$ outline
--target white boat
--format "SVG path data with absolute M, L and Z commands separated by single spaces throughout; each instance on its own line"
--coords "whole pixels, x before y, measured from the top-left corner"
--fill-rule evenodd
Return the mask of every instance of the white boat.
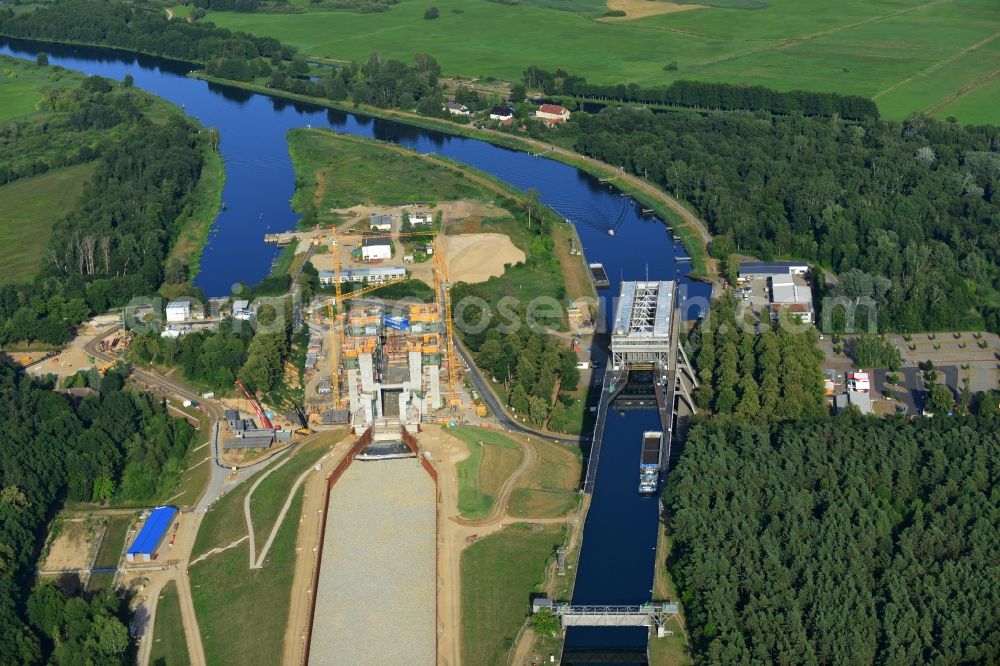
M 608 229 L 608 235 L 610 236 L 614 236 L 615 234 L 615 233 L 614 229 Z

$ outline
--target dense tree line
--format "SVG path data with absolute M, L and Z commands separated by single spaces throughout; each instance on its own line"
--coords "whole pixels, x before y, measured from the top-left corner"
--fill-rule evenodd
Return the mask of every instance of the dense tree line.
M 871 121 L 859 124 L 793 115 L 783 116 L 761 113 L 696 114 L 687 112 L 654 113 L 635 110 L 607 110 L 597 115 L 574 113 L 565 130 L 576 131 L 575 147 L 580 152 L 633 171 L 693 205 L 715 235 L 726 238 L 740 254 L 752 253 L 767 259 L 783 256 L 804 257 L 842 273 L 855 269 L 869 276 L 869 280 L 851 282 L 859 291 L 844 294 L 849 298 L 863 295 L 865 287 L 878 299 L 878 325 L 906 331 L 983 325 L 973 309 L 982 294 L 994 293 L 1000 279 L 1000 127 L 965 126 L 918 117 L 905 122 Z M 889 279 L 890 289 L 879 283 L 878 276 Z
M 873 119 L 878 118 L 878 110 L 874 102 L 864 97 L 825 92 L 805 91 L 781 92 L 761 86 L 748 86 L 700 81 L 677 81 L 665 87 L 642 88 L 637 84 L 594 84 L 560 69 L 552 73 L 532 65 L 523 74 L 523 84 L 533 88 L 541 88 L 546 95 L 557 95 L 631 103 L 671 105 L 701 109 L 763 111 L 779 114 L 795 113 L 810 116 L 835 116 L 852 120 Z
M 710 663 L 830 664 L 997 663 L 1000 659 L 1000 571 L 995 554 L 1000 551 L 998 471 L 997 393 L 976 400 L 976 417 L 880 420 L 848 413 L 831 420 L 778 425 L 715 420 L 693 427 L 667 487 L 673 576 L 679 588 L 696 661 Z
M 283 379 L 285 362 L 289 359 L 293 338 L 291 304 L 288 299 L 281 299 L 272 304 L 260 306 L 257 319 L 264 327 L 257 331 L 249 322 L 227 318 L 223 319 L 215 331 L 206 330 L 189 333 L 179 338 L 163 338 L 157 332 L 143 333 L 136 336 L 130 349 L 130 355 L 136 362 L 163 364 L 180 368 L 186 380 L 215 391 L 230 391 L 238 378 L 250 390 L 265 393 L 277 387 Z M 277 325 L 272 325 L 276 316 L 274 308 L 284 309 L 284 320 Z
M 416 55 L 412 66 L 396 59 L 386 59 L 377 53 L 372 53 L 366 62 L 322 69 L 322 76 L 310 77 L 310 69 L 305 61 L 296 59 L 289 63 L 279 63 L 268 79 L 268 85 L 273 88 L 336 101 L 348 101 L 385 108 L 414 109 L 425 115 L 444 117 L 448 115 L 443 109 L 444 95 L 438 83 L 441 67 L 433 57 L 423 54 Z
M 779 421 L 823 417 L 827 412 L 824 394 L 822 368 L 823 355 L 818 346 L 818 333 L 814 327 L 809 326 L 794 330 L 780 324 L 772 328 L 770 321 L 762 320 L 758 328 L 751 316 L 743 322 L 737 300 L 731 293 L 713 301 L 708 317 L 704 318 L 689 340 L 700 383 L 694 397 L 699 407 L 747 421 Z
M 248 347 L 253 338 L 253 329 L 245 322 L 226 317 L 221 321 L 217 330 L 192 332 L 179 338 L 165 338 L 154 332 L 137 335 L 134 339 L 129 351 L 131 358 L 140 363 L 153 363 L 179 367 L 186 380 L 215 391 L 232 390 L 238 372 L 246 360 Z
M 112 370 L 104 377 L 92 376 L 97 391 L 76 402 L 29 378 L 18 375 L 11 365 L 0 362 L 0 563 L 0 664 L 40 664 L 53 647 L 56 663 L 123 663 L 125 654 L 117 639 L 122 634 L 112 626 L 118 612 L 115 600 L 107 598 L 92 606 L 81 600 L 64 600 L 65 615 L 57 614 L 48 600 L 37 609 L 27 598 L 38 553 L 38 546 L 47 524 L 64 500 L 84 501 L 118 499 L 153 502 L 165 496 L 176 483 L 195 432 L 188 422 L 170 417 L 164 404 L 144 395 L 123 389 L 123 376 Z M 102 647 L 103 635 L 116 640 Z M 104 654 L 87 662 L 84 655 Z M 69 660 L 73 648 L 80 651 Z M 96 634 L 96 642 L 87 638 Z
M 114 0 L 55 0 L 31 11 L 15 13 L 12 9 L 0 9 L 0 33 L 17 38 L 76 42 L 114 47 L 158 55 L 194 63 L 206 63 L 214 58 L 225 57 L 251 59 L 258 56 L 290 58 L 295 50 L 284 46 L 276 39 L 227 30 L 210 23 L 169 20 L 161 9 L 139 7 Z
M 151 102 L 145 93 L 92 76 L 78 88 L 49 92 L 43 101 L 48 114 L 32 122 L 20 124 L 12 134 L 12 144 L 0 144 L 0 156 L 12 156 L 10 174 L 21 177 L 63 165 L 67 161 L 49 157 L 67 148 L 69 162 L 97 156 L 97 167 L 76 208 L 55 224 L 39 273 L 32 283 L 0 286 L 0 345 L 19 340 L 37 340 L 58 345 L 70 338 L 73 328 L 90 315 L 127 302 L 132 296 L 153 294 L 164 279 L 164 263 L 201 173 L 207 135 L 178 113 L 170 115 L 165 122 L 152 122 L 144 114 Z M 54 149 L 45 149 L 33 160 L 31 151 L 50 142 Z
M 548 424 L 552 430 L 565 431 L 567 426 L 566 409 L 574 400 L 572 393 L 576 390 L 580 378 L 576 355 L 567 344 L 542 331 L 523 326 L 516 331 L 505 335 L 497 328 L 490 328 L 481 336 L 465 336 L 470 346 L 474 345 L 476 364 L 485 373 L 503 384 L 507 405 L 538 427 Z

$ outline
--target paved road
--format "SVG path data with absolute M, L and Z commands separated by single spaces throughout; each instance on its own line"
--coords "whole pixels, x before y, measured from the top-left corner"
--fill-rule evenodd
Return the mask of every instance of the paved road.
M 589 438 L 584 437 L 558 436 L 538 431 L 523 425 L 509 416 L 493 391 L 475 364 L 470 353 L 457 339 L 455 347 L 469 370 L 467 374 L 480 395 L 486 403 L 490 410 L 502 426 L 512 431 L 568 445 L 580 445 L 588 442 Z

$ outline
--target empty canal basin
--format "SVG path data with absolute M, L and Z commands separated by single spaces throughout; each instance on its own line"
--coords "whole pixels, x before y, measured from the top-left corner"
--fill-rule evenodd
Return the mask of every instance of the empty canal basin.
M 328 508 L 309 659 L 309 663 L 316 666 L 415 664 L 433 664 L 435 660 L 435 550 L 436 502 L 434 481 L 413 458 L 376 461 L 355 461 L 332 488 Z

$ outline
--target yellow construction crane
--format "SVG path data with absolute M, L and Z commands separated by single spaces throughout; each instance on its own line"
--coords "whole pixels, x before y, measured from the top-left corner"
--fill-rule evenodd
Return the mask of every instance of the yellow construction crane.
M 444 255 L 439 251 L 435 240 L 435 259 L 436 269 L 435 273 L 436 285 L 436 290 L 444 306 L 444 313 L 446 329 L 445 359 L 448 366 L 448 390 L 444 393 L 449 406 L 461 406 L 461 402 L 456 389 L 457 379 L 457 371 L 454 353 L 450 287 Z

